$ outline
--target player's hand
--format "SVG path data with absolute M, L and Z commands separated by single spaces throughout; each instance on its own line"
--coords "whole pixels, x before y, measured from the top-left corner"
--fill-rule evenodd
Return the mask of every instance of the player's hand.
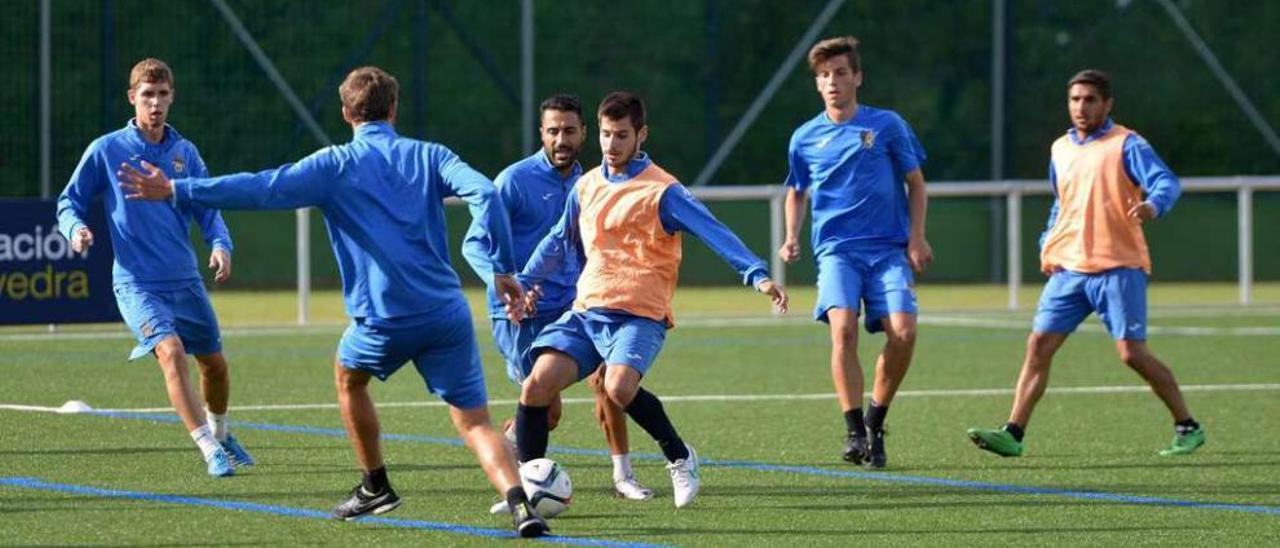
M 525 294 L 524 299 L 524 310 L 526 317 L 533 316 L 537 311 L 537 304 L 543 295 L 542 285 L 538 284 L 534 284 Z
M 770 279 L 765 279 L 758 284 L 756 289 L 770 297 L 776 312 L 780 314 L 786 313 L 788 309 L 789 298 L 781 286 L 775 283 Z
M 779 257 L 786 263 L 791 263 L 797 261 L 800 255 L 800 246 L 798 240 L 788 240 L 779 248 L 778 253 Z
M 91 230 L 87 227 L 82 226 L 74 233 L 70 243 L 73 251 L 77 253 L 81 253 L 88 249 L 93 243 L 94 238 Z
M 524 317 L 526 296 L 522 286 L 512 275 L 494 274 L 494 289 L 500 300 L 504 303 L 508 318 L 513 322 L 518 324 Z
M 1127 213 L 1129 218 L 1136 219 L 1142 222 L 1146 222 L 1156 218 L 1157 212 L 1154 204 L 1148 201 L 1143 201 L 1133 206 Z
M 173 194 L 173 184 L 160 169 L 144 160 L 142 164 L 145 171 L 140 171 L 127 164 L 121 164 L 117 174 L 122 189 L 127 199 L 140 200 L 169 200 Z
M 231 259 L 230 255 L 225 249 L 219 248 L 215 248 L 210 255 L 209 264 L 209 268 L 214 270 L 214 281 L 220 284 L 226 281 L 231 275 Z
M 927 270 L 934 260 L 933 251 L 927 240 L 922 237 L 920 238 L 913 238 L 909 241 L 908 248 L 908 256 L 909 262 L 914 272 L 918 274 Z

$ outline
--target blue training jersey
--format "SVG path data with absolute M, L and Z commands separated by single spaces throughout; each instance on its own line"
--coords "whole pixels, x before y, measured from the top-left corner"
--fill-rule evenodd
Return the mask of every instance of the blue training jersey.
M 920 167 L 926 157 L 922 146 L 908 124 L 894 111 L 861 105 L 850 120 L 837 124 L 823 112 L 801 126 L 792 135 L 788 152 L 790 170 L 785 185 L 809 194 L 812 206 L 811 236 L 815 257 L 838 251 L 875 251 L 890 247 L 906 247 L 910 233 L 909 209 L 904 182 L 906 174 Z
M 162 289 L 182 286 L 200 280 L 196 257 L 189 238 L 190 221 L 198 222 L 207 245 L 231 252 L 233 245 L 227 226 L 218 211 L 199 204 L 183 204 L 176 207 L 172 203 L 126 200 L 116 175 L 121 164 L 127 163 L 140 170 L 142 160 L 158 167 L 169 177 L 207 176 L 207 169 L 195 146 L 166 124 L 162 141 L 155 145 L 144 138 L 132 118 L 125 127 L 96 139 L 86 150 L 57 202 L 58 231 L 69 240 L 85 222 L 90 206 L 98 196 L 103 196 L 107 214 L 109 233 L 114 251 L 113 284 L 133 284 L 150 289 Z M 96 239 L 108 235 L 94 234 Z
M 1124 141 L 1122 150 L 1123 164 L 1127 176 L 1137 185 L 1141 186 L 1145 194 L 1145 201 L 1152 203 L 1156 210 L 1157 217 L 1162 217 L 1171 210 L 1181 194 L 1181 183 L 1174 173 L 1163 161 L 1148 142 L 1134 131 Z M 1041 233 L 1040 242 L 1041 248 L 1049 231 L 1055 224 L 1060 208 L 1058 200 L 1056 169 L 1051 157 L 1048 169 L 1048 179 L 1054 193 L 1055 198 L 1050 210 L 1045 231 Z M 1089 143 L 1107 134 L 1114 126 L 1113 120 L 1109 117 L 1103 124 L 1081 141 L 1074 128 L 1068 129 L 1068 136 L 1073 144 L 1082 145 Z
M 737 271 L 744 283 L 753 287 L 769 277 L 766 262 L 748 249 L 741 239 L 719 220 L 681 184 L 675 183 L 665 190 L 659 202 L 659 218 L 663 228 L 669 235 L 682 230 L 694 235 Z M 538 245 L 521 273 L 521 281 L 527 286 L 544 282 L 571 264 L 581 265 L 586 263 L 578 222 L 580 207 L 576 192 L 570 192 L 562 214 L 552 229 Z M 647 154 L 640 152 L 629 164 L 624 173 L 610 173 L 607 166 L 603 168 L 606 179 L 611 183 L 624 184 L 649 166 L 651 162 Z M 611 310 L 590 310 L 588 316 L 598 321 L 620 322 L 639 317 L 628 313 Z
M 481 221 L 493 238 L 487 254 L 495 271 L 514 274 L 509 224 L 493 184 L 444 146 L 398 136 L 386 121 L 359 124 L 350 143 L 324 148 L 297 162 L 265 171 L 208 178 L 175 180 L 173 197 L 179 205 L 192 202 L 231 209 L 289 209 L 314 205 L 323 213 L 342 280 L 346 311 L 351 317 L 364 319 L 373 325 L 404 324 L 427 321 L 465 301 L 459 279 L 449 260 L 443 199 L 455 195 L 468 202 L 472 216 Z
M 535 153 L 507 167 L 493 180 L 510 221 L 515 266 L 517 270 L 523 269 L 540 241 L 550 232 L 563 212 L 566 202 L 582 172 L 581 166 L 575 162 L 569 176 L 562 176 L 542 150 Z M 487 286 L 488 311 L 490 318 L 506 318 L 505 306 L 498 298 L 493 287 L 493 274 L 487 252 L 492 246 L 492 239 L 483 223 L 473 222 L 463 243 L 463 256 Z M 572 303 L 576 295 L 576 282 L 581 270 L 581 264 L 570 260 L 565 266 L 542 282 L 542 297 L 538 300 L 535 318 L 557 314 Z

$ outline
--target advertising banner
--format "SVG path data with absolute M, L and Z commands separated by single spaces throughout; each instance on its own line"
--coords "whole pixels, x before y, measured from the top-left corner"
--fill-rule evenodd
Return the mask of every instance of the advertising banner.
M 52 200 L 26 199 L 0 199 L 0 324 L 32 324 L 110 322 L 120 320 L 112 289 L 112 247 L 103 207 L 97 202 L 91 207 L 87 222 L 94 235 L 94 245 L 80 254 L 72 251 L 70 243 L 58 233 L 55 215 L 56 202 Z

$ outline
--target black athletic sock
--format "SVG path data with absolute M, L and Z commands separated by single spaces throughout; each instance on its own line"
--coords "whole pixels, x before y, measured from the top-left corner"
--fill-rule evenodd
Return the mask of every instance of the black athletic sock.
M 1193 431 L 1200 428 L 1200 424 L 1192 418 L 1188 418 L 1186 419 L 1175 423 L 1175 433 L 1180 434 Z
M 1007 432 L 1011 434 L 1017 442 L 1021 443 L 1023 439 L 1024 433 L 1023 427 L 1011 422 L 1007 422 L 1003 428 Z
M 522 486 L 516 485 L 507 490 L 505 497 L 509 509 L 514 509 L 520 505 L 528 502 L 527 495 Z
M 516 442 L 518 453 L 518 457 L 521 462 L 528 462 L 545 456 L 549 438 L 549 406 L 527 406 L 523 404 L 518 404 L 515 419 Z
M 866 428 L 864 422 L 863 410 L 859 407 L 843 412 L 848 434 L 852 436 L 864 437 L 866 434 Z
M 667 460 L 671 462 L 687 458 L 689 454 L 687 448 L 670 421 L 660 401 L 656 396 L 640 387 L 632 401 L 624 411 L 651 436 L 658 444 Z
M 871 401 L 866 414 L 866 423 L 868 431 L 874 435 L 884 430 L 884 422 L 889 409 L 888 405 L 881 405 L 874 400 Z
M 385 465 L 374 470 L 364 473 L 362 480 L 362 486 L 368 493 L 378 494 L 383 492 L 390 487 Z

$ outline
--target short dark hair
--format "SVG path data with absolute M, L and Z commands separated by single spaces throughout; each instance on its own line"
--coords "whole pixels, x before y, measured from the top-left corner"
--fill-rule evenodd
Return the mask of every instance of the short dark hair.
M 808 61 L 811 71 L 816 71 L 818 66 L 837 56 L 844 55 L 848 57 L 849 66 L 854 73 L 860 72 L 860 56 L 858 50 L 859 40 L 852 36 L 841 36 L 822 40 L 816 43 L 810 50 L 808 54 Z
M 1077 84 L 1083 84 L 1093 86 L 1104 100 L 1111 98 L 1111 81 L 1109 75 L 1102 71 L 1094 69 L 1085 69 L 1075 74 L 1068 82 L 1068 91 L 1073 86 Z
M 554 110 L 564 112 L 571 112 L 577 114 L 580 120 L 582 120 L 582 112 L 580 99 L 574 95 L 561 93 L 553 95 L 545 99 L 540 105 L 539 113 L 544 113 L 548 110 Z
M 366 66 L 351 70 L 339 88 L 339 93 L 342 104 L 349 112 L 354 122 L 370 122 L 388 120 L 392 110 L 398 99 L 398 82 L 394 76 L 377 67 Z
M 646 123 L 645 105 L 638 95 L 625 91 L 616 91 L 607 95 L 600 104 L 597 113 L 598 117 L 614 120 L 620 120 L 624 118 L 629 118 L 635 130 L 639 131 Z

